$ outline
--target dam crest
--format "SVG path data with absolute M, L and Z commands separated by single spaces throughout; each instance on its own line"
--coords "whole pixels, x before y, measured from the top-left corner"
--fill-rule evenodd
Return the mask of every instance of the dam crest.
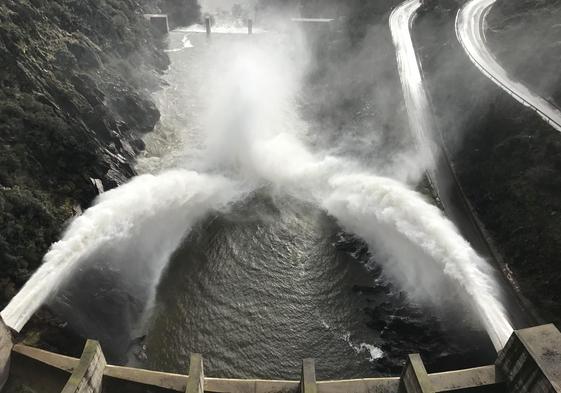
M 544 325 L 514 331 L 503 350 L 499 352 L 495 364 L 473 368 L 428 374 L 419 354 L 409 354 L 400 377 L 388 377 L 322 381 L 316 381 L 314 359 L 303 359 L 301 380 L 230 379 L 205 377 L 203 355 L 191 354 L 189 371 L 185 375 L 111 365 L 107 364 L 100 344 L 94 340 L 87 340 L 81 358 L 69 357 L 18 343 L 14 344 L 10 331 L 5 325 L 1 323 L 0 344 L 0 374 L 3 384 L 9 384 L 12 378 L 21 380 L 40 379 L 43 388 L 64 393 L 137 392 L 156 388 L 158 392 L 215 393 L 339 393 L 427 393 L 465 391 L 473 392 L 546 393 L 561 392 L 561 332 L 552 324 Z

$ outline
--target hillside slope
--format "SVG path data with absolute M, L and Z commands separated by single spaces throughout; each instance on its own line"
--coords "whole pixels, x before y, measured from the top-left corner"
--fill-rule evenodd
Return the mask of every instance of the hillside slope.
M 142 135 L 151 131 L 159 118 L 159 113 L 149 94 L 160 85 L 159 75 L 169 66 L 169 60 L 161 49 L 162 42 L 151 35 L 148 22 L 142 17 L 144 10 L 158 11 L 161 6 L 173 7 L 174 3 L 197 4 L 192 0 L 176 0 L 144 1 L 145 10 L 136 0 L 5 0 L 0 6 L 0 229 L 0 308 L 4 305 L 37 267 L 50 244 L 57 240 L 68 219 L 88 206 L 99 192 L 119 185 L 135 174 L 132 164 L 135 156 L 143 148 Z M 179 15 L 177 24 L 198 19 L 198 7 L 194 7 L 191 15 Z
M 473 65 L 457 41 L 454 29 L 454 20 L 459 4 L 451 1 L 430 9 L 419 18 L 414 27 L 422 55 L 422 64 L 440 129 L 452 154 L 456 171 L 469 200 L 508 267 L 523 296 L 529 299 L 544 320 L 561 326 L 561 290 L 557 284 L 561 278 L 561 225 L 559 219 L 561 212 L 561 134 L 549 126 L 530 109 L 523 106 L 495 85 Z M 543 63 L 528 64 L 527 73 L 539 73 Z M 539 2 L 535 1 L 523 12 L 520 16 L 535 13 Z M 529 38 L 534 32 L 518 35 L 520 42 Z M 559 65 L 559 60 L 550 66 Z

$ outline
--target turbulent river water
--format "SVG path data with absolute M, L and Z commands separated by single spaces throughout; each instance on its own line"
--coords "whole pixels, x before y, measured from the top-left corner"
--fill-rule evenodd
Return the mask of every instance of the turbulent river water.
M 149 368 L 178 372 L 187 370 L 190 351 L 204 353 L 207 376 L 232 377 L 298 378 L 302 358 L 315 357 L 318 377 L 322 379 L 372 376 L 395 372 L 406 353 L 423 351 L 434 369 L 481 364 L 493 358 L 492 347 L 486 335 L 465 310 L 436 309 L 413 302 L 384 275 L 373 256 L 375 249 L 368 252 L 362 242 L 345 233 L 324 211 L 276 190 L 273 186 L 264 186 L 239 203 L 228 213 L 215 215 L 196 226 L 172 257 L 158 287 L 155 303 L 149 314 L 145 336 L 133 350 L 128 362 Z M 229 89 L 220 63 L 226 63 L 238 44 L 244 45 L 247 40 L 265 40 L 240 34 L 215 34 L 210 41 L 202 34 L 178 30 L 170 34 L 170 55 L 172 64 L 166 78 L 169 85 L 156 95 L 163 118 L 157 130 L 146 138 L 147 152 L 137 166 L 142 173 L 183 165 L 200 166 L 199 162 L 208 161 L 202 157 L 208 119 L 207 96 L 218 93 L 212 89 Z M 236 88 L 223 94 L 232 95 L 231 107 L 236 108 Z M 265 90 L 263 100 L 269 98 Z M 362 149 L 372 148 L 368 143 Z
M 192 29 L 178 29 L 169 35 L 170 70 L 165 75 L 167 85 L 154 96 L 163 115 L 157 129 L 145 137 L 146 151 L 137 163 L 138 177 L 101 195 L 92 206 L 70 223 L 60 241 L 52 245 L 41 266 L 2 312 L 3 321 L 18 331 L 44 303 L 81 336 L 100 340 L 109 362 L 180 373 L 187 371 L 190 352 L 201 352 L 205 358 L 205 375 L 216 377 L 299 378 L 301 359 L 314 356 L 319 379 L 332 379 L 397 374 L 408 353 L 420 352 L 430 372 L 492 363 L 496 355 L 489 337 L 499 349 L 513 330 L 493 271 L 430 200 L 409 187 L 419 182 L 424 169 L 408 139 L 396 142 L 400 131 L 379 123 L 381 110 L 399 110 L 363 97 L 350 123 L 340 127 L 318 115 L 317 107 L 330 108 L 330 98 L 342 94 L 329 72 L 322 82 L 304 38 L 296 33 L 239 34 L 244 30 L 228 27 L 210 38 Z

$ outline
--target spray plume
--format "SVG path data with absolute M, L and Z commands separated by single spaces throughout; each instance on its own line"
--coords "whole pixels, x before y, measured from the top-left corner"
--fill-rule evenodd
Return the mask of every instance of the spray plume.
M 156 282 L 168 258 L 193 223 L 211 210 L 221 210 L 244 195 L 239 184 L 263 182 L 321 206 L 348 230 L 362 237 L 373 250 L 383 250 L 385 256 L 379 262 L 406 287 L 412 282 L 427 294 L 435 293 L 429 272 L 439 272 L 458 285 L 476 309 L 494 344 L 501 347 L 512 330 L 499 299 L 496 284 L 488 267 L 437 208 L 426 202 L 422 196 L 394 180 L 372 174 L 351 158 L 310 151 L 306 146 L 307 125 L 298 115 L 298 91 L 303 73 L 302 52 L 294 40 L 280 40 L 273 35 L 262 46 L 256 42 L 238 46 L 223 59 L 217 59 L 221 85 L 209 89 L 207 121 L 207 169 L 226 173 L 239 181 L 235 182 L 220 176 L 209 176 L 187 171 L 173 171 L 157 176 L 143 175 L 127 184 L 100 197 L 96 204 L 73 222 L 61 241 L 53 245 L 47 254 L 43 265 L 3 312 L 2 316 L 11 327 L 19 330 L 31 315 L 64 281 L 75 267 L 101 247 L 120 247 L 128 241 L 147 251 L 165 241 L 154 259 L 158 261 L 154 276 Z M 419 166 L 428 165 L 422 154 Z M 173 230 L 161 231 L 169 225 Z
M 248 111 L 245 107 L 240 110 L 245 116 L 235 129 L 236 140 L 243 140 L 240 144 L 229 144 L 230 154 L 239 157 L 237 169 L 246 176 L 263 179 L 283 191 L 319 205 L 338 220 L 343 227 L 364 239 L 372 250 L 383 250 L 385 255 L 381 261 L 388 272 L 418 297 L 424 296 L 436 303 L 443 303 L 435 295 L 438 275 L 443 275 L 456 284 L 476 311 L 496 348 L 502 348 L 513 331 L 501 302 L 499 287 L 487 262 L 479 256 L 438 208 L 426 201 L 421 195 L 395 180 L 371 174 L 351 158 L 311 152 L 302 141 L 306 136 L 305 125 L 297 116 L 298 92 L 285 87 L 299 85 L 285 80 L 287 73 L 269 63 L 265 66 L 262 59 L 269 59 L 254 50 L 241 60 L 229 65 L 231 76 L 226 78 L 240 84 L 236 91 L 236 103 L 251 103 L 250 108 L 263 108 L 255 119 L 247 118 Z M 267 112 L 271 100 L 263 100 L 261 92 L 282 91 L 273 103 L 275 116 L 286 112 L 292 116 L 282 116 L 282 121 L 264 122 L 259 116 Z M 215 96 L 214 111 L 232 109 L 231 97 Z M 432 162 L 425 151 L 418 156 L 419 164 L 414 170 L 425 169 Z M 232 129 L 218 127 L 231 135 Z M 258 88 L 242 88 L 247 84 Z M 226 136 L 212 139 L 225 140 Z
M 0 314 L 7 325 L 18 332 L 43 303 L 51 298 L 81 263 L 89 258 L 101 248 L 133 248 L 137 253 L 150 256 L 151 265 L 139 267 L 144 275 L 152 276 L 156 282 L 170 255 L 177 247 L 195 222 L 211 211 L 223 209 L 241 196 L 242 191 L 234 182 L 220 176 L 209 176 L 190 171 L 177 170 L 163 173 L 159 175 L 142 175 L 120 187 L 102 194 L 91 208 L 72 222 L 61 240 L 53 244 L 45 257 L 42 265 Z M 127 267 L 131 273 L 136 269 L 132 263 Z

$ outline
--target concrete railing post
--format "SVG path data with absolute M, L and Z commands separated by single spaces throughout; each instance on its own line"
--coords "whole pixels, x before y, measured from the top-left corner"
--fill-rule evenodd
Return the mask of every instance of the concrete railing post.
M 435 393 L 435 392 L 421 358 L 419 354 L 410 354 L 407 363 L 401 375 L 399 389 L 399 393 Z
M 552 324 L 514 331 L 504 348 L 499 354 L 496 364 L 497 371 L 503 375 L 507 385 L 509 393 L 561 393 L 561 332 Z
M 206 33 L 210 38 L 211 32 L 211 22 L 210 17 L 206 17 L 205 20 Z
M 0 390 L 1 390 L 9 377 L 10 365 L 11 354 L 13 345 L 13 341 L 11 333 L 9 328 L 8 328 L 0 317 Z
M 92 340 L 88 340 L 85 346 L 79 362 L 62 391 L 62 393 L 100 393 L 102 389 L 102 381 L 104 372 L 106 365 L 106 361 L 99 342 Z
M 190 359 L 190 363 L 188 379 L 186 389 L 186 393 L 204 393 L 204 371 L 203 358 L 201 354 L 192 353 Z
M 163 36 L 169 33 L 169 29 L 168 16 L 165 14 L 144 14 L 144 18 L 148 20 L 150 24 L 151 29 L 154 34 L 159 37 Z M 94 181 L 94 186 L 98 186 L 97 185 Z M 94 179 L 91 179 L 93 183 Z
M 300 384 L 300 393 L 316 393 L 318 392 L 316 380 L 315 367 L 315 363 L 314 359 L 308 358 L 310 359 L 304 359 L 302 365 L 302 372 Z

